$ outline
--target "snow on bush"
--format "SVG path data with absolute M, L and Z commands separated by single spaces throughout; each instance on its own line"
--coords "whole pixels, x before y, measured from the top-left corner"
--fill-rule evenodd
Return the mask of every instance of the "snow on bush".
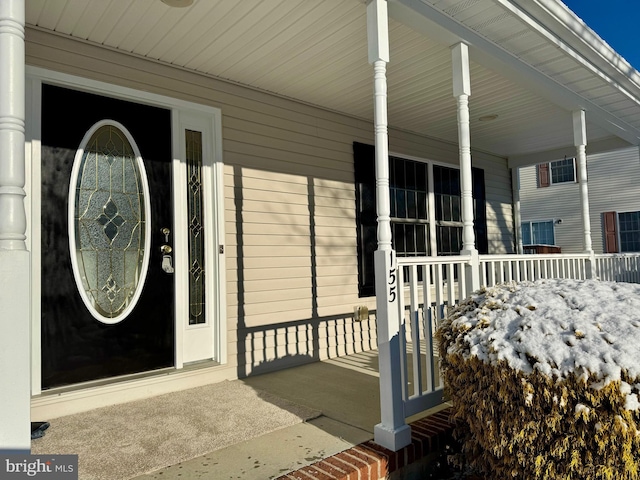
M 445 385 L 452 402 L 457 433 L 463 442 L 466 461 L 495 478 L 542 479 L 638 479 L 640 465 L 640 285 L 586 280 L 540 280 L 535 282 L 507 283 L 477 292 L 451 312 L 437 332 Z

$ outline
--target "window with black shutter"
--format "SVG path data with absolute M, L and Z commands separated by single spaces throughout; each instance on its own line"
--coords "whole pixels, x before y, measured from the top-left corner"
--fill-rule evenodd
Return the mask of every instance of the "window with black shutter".
M 433 255 L 430 223 L 435 222 L 435 243 L 438 255 L 458 255 L 462 247 L 462 213 L 459 169 L 441 166 L 391 155 L 389 159 L 390 201 L 390 211 L 393 247 L 399 257 Z M 375 150 L 373 146 L 354 142 L 354 149 L 358 243 L 359 295 L 364 296 L 375 295 L 373 254 L 377 247 L 376 199 L 375 186 Z M 481 254 L 488 251 L 484 173 L 481 169 L 473 168 L 474 227 L 476 235 L 476 247 Z M 429 219 L 429 197 L 434 201 L 435 218 Z M 429 172 L 433 175 L 433 196 L 429 190 Z

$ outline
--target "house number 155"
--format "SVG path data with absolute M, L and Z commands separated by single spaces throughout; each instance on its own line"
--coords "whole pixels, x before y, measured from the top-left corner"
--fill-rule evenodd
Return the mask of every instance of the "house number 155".
M 393 263 L 393 255 L 391 255 L 391 259 L 392 265 L 391 269 L 389 271 L 388 281 L 389 289 L 389 303 L 395 302 L 396 298 L 396 267 Z

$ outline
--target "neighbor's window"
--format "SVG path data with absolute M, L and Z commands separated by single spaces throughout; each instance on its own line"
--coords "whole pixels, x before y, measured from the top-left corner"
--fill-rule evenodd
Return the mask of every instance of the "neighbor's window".
M 569 182 L 575 182 L 575 163 L 573 158 L 569 158 L 571 159 L 567 159 L 551 162 L 550 163 L 551 179 L 551 183 L 553 184 Z
M 542 221 L 522 222 L 521 226 L 523 243 L 525 245 L 555 245 L 554 230 L 554 223 L 552 219 L 548 221 Z
M 632 212 L 618 213 L 618 217 L 620 240 L 620 248 L 621 252 L 636 252 L 640 251 L 640 212 L 636 211 L 637 212 Z
M 575 159 L 571 158 L 567 159 L 547 163 L 538 164 L 536 168 L 537 170 L 537 187 L 548 187 L 552 184 L 567 183 L 576 182 Z

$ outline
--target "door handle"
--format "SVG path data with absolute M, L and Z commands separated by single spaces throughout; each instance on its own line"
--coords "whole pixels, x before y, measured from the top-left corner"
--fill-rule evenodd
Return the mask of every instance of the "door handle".
M 161 266 L 162 266 L 163 271 L 167 273 L 174 273 L 174 269 L 172 265 L 172 257 L 169 255 L 163 255 L 162 262 Z
M 172 247 L 166 244 L 159 247 L 163 255 L 162 258 L 162 262 L 161 266 L 163 270 L 167 273 L 174 273 L 174 269 L 172 263 L 172 257 L 170 254 L 172 251 Z

